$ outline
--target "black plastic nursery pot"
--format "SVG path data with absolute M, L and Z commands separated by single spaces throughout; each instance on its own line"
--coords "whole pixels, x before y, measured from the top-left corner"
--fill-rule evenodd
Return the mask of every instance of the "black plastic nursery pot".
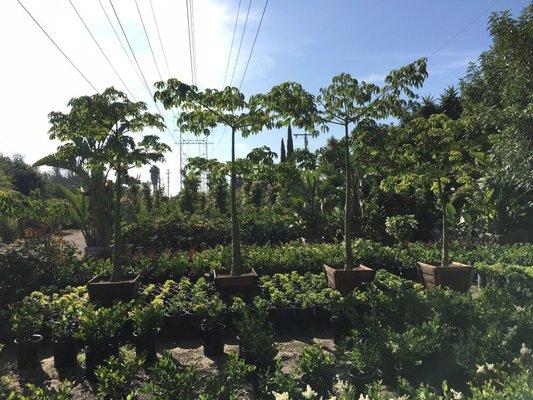
M 140 275 L 124 275 L 120 281 L 110 281 L 110 275 L 98 275 L 92 279 L 87 283 L 87 287 L 90 301 L 98 303 L 104 306 L 108 306 L 112 305 L 114 301 L 129 301 L 137 297 L 138 295 L 140 283 Z
M 225 326 L 222 325 L 203 330 L 204 344 L 204 355 L 208 357 L 214 357 L 222 355 L 224 352 L 224 334 Z
M 198 336 L 199 332 L 198 324 L 199 322 L 199 316 L 186 311 L 183 311 L 178 314 L 169 314 L 165 317 L 164 332 L 166 337 L 171 340 L 186 340 L 193 339 Z
M 95 377 L 94 372 L 97 367 L 104 364 L 107 359 L 112 356 L 118 356 L 119 352 L 119 346 L 114 343 L 99 343 L 87 345 L 86 350 L 86 374 L 89 379 L 94 379 Z
M 269 310 L 269 319 L 272 323 L 275 330 L 277 334 L 286 334 L 291 332 L 294 328 L 295 323 L 294 312 L 295 314 L 294 308 L 273 308 Z
M 137 356 L 143 356 L 145 361 L 145 365 L 150 365 L 154 364 L 157 360 L 156 346 L 157 342 L 157 338 L 156 334 L 150 334 L 144 335 L 134 332 L 133 334 L 135 345 L 135 349 Z
M 52 345 L 54 360 L 54 365 L 57 369 L 64 368 L 74 368 L 77 364 L 78 345 L 74 338 L 66 338 L 60 341 L 53 341 Z
M 30 338 L 24 339 L 15 339 L 17 362 L 17 368 L 20 370 L 31 370 L 36 368 L 40 366 L 40 353 L 39 351 L 43 336 L 38 334 L 32 334 Z
M 331 324 L 333 331 L 333 340 L 336 345 L 340 343 L 350 332 L 350 322 L 348 317 L 344 315 L 339 316 L 331 317 Z

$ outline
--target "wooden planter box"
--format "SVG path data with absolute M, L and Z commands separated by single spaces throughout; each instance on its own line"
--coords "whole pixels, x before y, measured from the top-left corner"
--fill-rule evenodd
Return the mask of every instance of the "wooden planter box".
M 342 293 L 346 293 L 351 291 L 362 283 L 373 280 L 376 272 L 372 269 L 362 264 L 355 268 L 350 270 L 342 268 L 334 268 L 324 264 L 323 269 L 327 281 L 332 288 L 338 290 Z
M 453 262 L 448 266 L 438 266 L 421 262 L 418 262 L 420 273 L 423 283 L 426 288 L 432 288 L 438 286 L 443 286 L 458 291 L 466 292 L 470 289 L 476 271 L 474 267 L 469 265 Z
M 217 272 L 213 270 L 213 274 L 215 286 L 223 298 L 223 299 L 228 300 L 233 296 L 238 296 L 246 300 L 250 299 L 257 290 L 259 281 L 258 276 L 254 269 L 253 269 L 248 273 L 236 276 L 232 276 L 227 274 L 217 274 Z
M 101 276 L 99 275 L 90 280 L 87 284 L 87 287 L 90 301 L 99 303 L 105 306 L 112 305 L 113 301 L 128 301 L 137 298 L 140 284 L 140 275 L 125 275 L 122 281 L 110 281 L 110 275 L 105 275 Z

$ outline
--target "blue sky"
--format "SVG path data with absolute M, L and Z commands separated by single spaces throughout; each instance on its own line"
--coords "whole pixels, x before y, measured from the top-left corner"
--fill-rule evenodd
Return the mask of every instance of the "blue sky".
M 487 22 L 490 12 L 510 9 L 515 16 L 529 2 L 524 0 L 403 1 L 393 0 L 369 1 L 270 0 L 242 90 L 247 94 L 262 92 L 283 81 L 297 81 L 314 94 L 336 74 L 346 71 L 359 79 L 379 83 L 387 72 L 423 56 L 429 56 L 429 77 L 420 94 L 438 94 L 447 86 L 456 83 L 466 70 L 466 65 L 490 45 Z M 43 35 L 15 0 L 0 1 L 0 51 L 3 61 L 0 65 L 0 84 L 4 90 L 0 100 L 0 106 L 7 117 L 0 132 L 0 152 L 7 154 L 21 153 L 30 163 L 54 151 L 58 143 L 47 140 L 48 113 L 53 110 L 65 110 L 69 98 L 94 92 Z M 99 90 L 112 86 L 125 90 L 85 30 L 67 0 L 21 0 Z M 195 8 L 197 71 L 199 86 L 221 88 L 223 82 L 239 0 L 192 0 Z M 170 75 L 188 81 L 190 77 L 185 0 L 153 0 L 170 71 L 165 66 L 148 0 L 137 0 L 164 80 Z M 147 101 L 151 110 L 156 111 L 135 71 L 124 54 L 97 0 L 72 0 L 118 71 L 137 99 Z M 153 82 L 159 79 L 133 0 L 113 0 L 147 80 Z M 240 81 L 264 4 L 264 0 L 252 0 L 251 10 L 235 75 L 235 83 Z M 287 136 L 284 130 L 267 132 L 237 142 L 237 155 L 243 157 L 254 147 L 266 145 L 278 153 L 281 138 Z M 169 134 L 165 132 L 161 136 L 174 150 L 159 167 L 171 170 L 171 193 L 178 191 L 178 152 Z M 228 131 L 222 138 L 222 128 L 213 132 L 210 155 L 222 160 L 229 159 L 230 152 Z M 239 42 L 244 23 L 244 16 L 249 0 L 243 0 L 235 41 Z M 320 147 L 329 135 L 324 135 L 310 140 L 311 150 Z M 111 16 L 110 0 L 101 0 L 104 7 Z M 148 179 L 148 167 L 138 171 L 143 179 Z M 297 138 L 294 145 L 303 147 L 303 139 Z M 168 124 L 172 124 L 171 113 L 165 113 Z M 195 148 L 187 152 L 195 156 Z

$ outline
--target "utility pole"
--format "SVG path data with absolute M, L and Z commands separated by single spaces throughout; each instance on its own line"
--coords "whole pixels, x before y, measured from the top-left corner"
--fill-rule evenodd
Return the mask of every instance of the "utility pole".
M 293 135 L 296 137 L 303 136 L 304 138 L 304 147 L 307 152 L 308 150 L 308 135 L 309 135 L 307 131 L 304 131 L 304 133 L 296 134 Z
M 170 169 L 167 169 L 167 197 L 170 198 Z

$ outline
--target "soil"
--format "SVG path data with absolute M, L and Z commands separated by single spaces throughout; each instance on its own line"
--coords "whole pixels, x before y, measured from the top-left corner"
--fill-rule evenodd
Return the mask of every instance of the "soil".
M 73 369 L 58 370 L 54 367 L 51 349 L 44 347 L 41 352 L 41 368 L 30 373 L 18 371 L 16 367 L 16 354 L 13 346 L 6 346 L 0 354 L 0 376 L 7 376 L 13 387 L 20 387 L 28 383 L 56 387 L 60 381 L 67 379 L 73 383 L 74 395 L 74 400 L 96 400 L 95 390 L 86 379 L 83 367 L 85 355 L 81 352 L 78 357 L 79 366 Z M 202 342 L 198 340 L 182 341 L 175 343 L 161 340 L 158 344 L 158 353 L 160 355 L 169 349 L 175 359 L 182 364 L 193 364 L 202 374 L 218 373 L 223 369 L 229 353 L 233 351 L 238 351 L 237 341 L 227 338 L 223 356 L 212 358 L 204 356 Z M 293 336 L 283 336 L 278 338 L 279 348 L 278 358 L 282 361 L 284 372 L 296 371 L 296 360 L 303 347 L 310 344 L 319 343 L 328 351 L 334 352 L 335 347 L 331 338 L 331 333 L 327 331 L 317 331 Z M 251 399 L 246 393 L 248 388 L 244 387 L 243 395 L 239 399 Z
M 78 251 L 78 258 L 82 260 L 86 244 L 85 239 L 81 231 L 81 230 L 72 229 L 70 230 L 63 230 L 60 234 L 63 240 L 71 243 L 75 246 Z

